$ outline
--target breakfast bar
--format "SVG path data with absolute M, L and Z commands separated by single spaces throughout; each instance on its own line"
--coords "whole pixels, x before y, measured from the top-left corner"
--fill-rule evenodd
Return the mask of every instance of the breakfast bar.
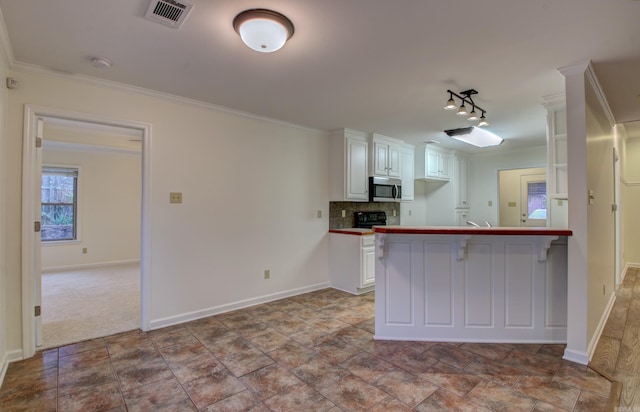
M 565 343 L 567 327 L 567 237 L 572 235 L 571 230 L 553 228 L 447 227 L 376 226 L 375 231 L 375 338 L 383 340 L 446 341 L 459 342 Z

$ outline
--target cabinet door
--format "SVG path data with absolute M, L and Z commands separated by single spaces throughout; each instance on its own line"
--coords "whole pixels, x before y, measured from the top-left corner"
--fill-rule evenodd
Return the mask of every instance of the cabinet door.
M 388 176 L 400 178 L 401 176 L 401 162 L 400 147 L 395 145 L 389 145 L 387 155 L 387 168 L 388 166 L 387 172 Z
M 388 165 L 389 161 L 388 154 L 388 144 L 377 141 L 373 141 L 373 153 L 374 157 L 373 162 L 373 171 L 374 175 L 384 176 L 388 176 Z
M 365 287 L 373 285 L 375 282 L 375 248 L 372 246 L 362 247 L 362 251 L 361 255 L 362 257 L 361 272 L 361 287 Z
M 456 201 L 456 208 L 469 208 L 468 193 L 468 160 L 463 157 L 456 156 L 455 161 L 455 167 Z
M 469 215 L 470 211 L 468 210 L 458 210 L 456 214 L 457 225 L 460 226 L 468 226 L 468 224 L 466 223 L 469 219 Z
M 448 180 L 450 179 L 451 155 L 449 154 L 448 154 L 440 153 L 439 156 L 439 177 L 443 179 Z
M 401 152 L 401 164 L 402 194 L 402 201 L 414 201 L 414 180 L 415 176 L 414 161 L 414 156 L 415 150 L 407 148 L 403 148 Z
M 425 154 L 426 160 L 425 169 L 425 173 L 427 177 L 440 178 L 440 165 L 441 167 L 440 153 L 432 150 L 427 149 Z
M 368 185 L 367 166 L 368 146 L 367 142 L 357 139 L 352 139 L 347 136 L 345 144 L 347 145 L 346 158 L 346 183 L 345 198 L 352 200 L 368 200 Z

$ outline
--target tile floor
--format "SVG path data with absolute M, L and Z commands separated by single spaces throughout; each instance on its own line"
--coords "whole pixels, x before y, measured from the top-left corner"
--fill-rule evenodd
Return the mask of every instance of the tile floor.
M 620 396 L 618 403 L 620 412 L 640 412 L 640 272 L 638 268 L 630 268 L 616 293 L 616 301 L 611 311 L 595 350 L 592 359 L 592 366 L 603 372 L 622 384 Z
M 310 293 L 150 332 L 129 332 L 44 351 L 33 358 L 11 364 L 0 392 L 0 410 L 5 411 L 317 411 L 432 411 L 447 410 L 470 411 L 604 411 L 607 406 L 610 382 L 588 368 L 562 360 L 563 345 L 442 343 L 373 341 L 373 293 L 355 297 L 332 288 Z

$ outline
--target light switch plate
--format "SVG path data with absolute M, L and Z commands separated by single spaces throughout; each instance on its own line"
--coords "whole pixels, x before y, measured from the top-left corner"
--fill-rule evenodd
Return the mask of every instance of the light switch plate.
M 170 192 L 170 203 L 178 204 L 182 203 L 182 193 L 180 192 Z

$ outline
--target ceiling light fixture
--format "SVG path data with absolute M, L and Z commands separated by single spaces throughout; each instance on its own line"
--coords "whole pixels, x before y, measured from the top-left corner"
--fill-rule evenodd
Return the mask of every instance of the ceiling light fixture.
M 234 18 L 233 23 L 234 30 L 238 33 L 245 44 L 250 48 L 256 51 L 267 53 L 279 50 L 294 34 L 294 27 L 292 22 L 285 16 L 275 11 L 264 9 L 249 9 L 240 13 Z
M 453 97 L 457 97 L 460 101 L 460 105 L 456 114 L 460 116 L 464 116 L 469 115 L 468 120 L 471 121 L 480 121 L 477 126 L 486 126 L 490 123 L 487 122 L 485 117 L 486 111 L 474 103 L 472 96 L 479 93 L 474 89 L 470 89 L 461 92 L 458 94 L 450 90 L 446 90 L 449 94 L 449 99 L 444 109 L 447 110 L 452 110 L 458 107 Z M 472 111 L 468 113 L 466 108 L 465 103 L 472 105 Z M 480 111 L 481 115 L 479 118 L 477 114 L 476 109 Z
M 443 131 L 450 137 L 463 142 L 479 147 L 487 147 L 500 145 L 503 141 L 503 139 L 496 135 L 484 129 L 477 127 L 471 126 L 469 127 L 447 130 Z
M 109 59 L 102 57 L 92 57 L 90 61 L 95 68 L 103 69 L 107 69 L 111 67 L 112 63 Z

